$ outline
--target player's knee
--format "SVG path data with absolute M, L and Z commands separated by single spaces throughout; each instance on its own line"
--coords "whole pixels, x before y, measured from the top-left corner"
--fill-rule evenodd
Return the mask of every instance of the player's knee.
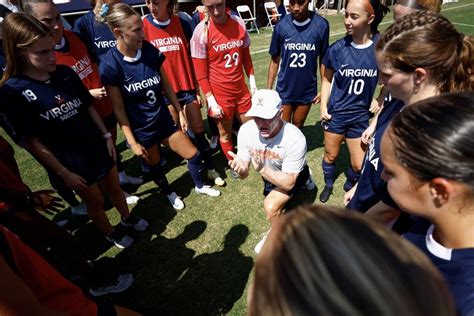
M 86 204 L 87 208 L 89 214 L 96 214 L 103 211 L 104 199 L 102 194 L 98 194 L 88 199 Z
M 324 156 L 324 158 L 323 158 L 326 163 L 331 164 L 335 163 L 335 162 L 337 158 L 337 156 L 333 154 L 329 153 L 326 152 Z
M 270 220 L 280 215 L 282 210 L 282 205 L 279 203 L 268 197 L 264 199 L 264 209 L 267 219 Z

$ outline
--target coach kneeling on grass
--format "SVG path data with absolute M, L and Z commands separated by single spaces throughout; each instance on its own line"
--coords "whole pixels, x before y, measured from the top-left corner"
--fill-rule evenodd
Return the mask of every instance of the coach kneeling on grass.
M 305 137 L 299 129 L 290 123 L 284 122 L 281 118 L 281 99 L 276 91 L 263 89 L 257 91 L 252 98 L 252 107 L 245 115 L 255 118 L 241 126 L 238 136 L 238 154 L 228 152 L 233 158 L 228 165 L 242 178 L 246 178 L 249 173 L 250 160 L 256 170 L 260 173 L 264 182 L 264 210 L 270 222 L 282 213 L 283 208 L 296 191 L 304 187 L 309 190 L 316 188 L 314 182 L 311 178 L 306 159 L 307 146 Z M 266 235 L 254 248 L 258 254 L 266 239 Z

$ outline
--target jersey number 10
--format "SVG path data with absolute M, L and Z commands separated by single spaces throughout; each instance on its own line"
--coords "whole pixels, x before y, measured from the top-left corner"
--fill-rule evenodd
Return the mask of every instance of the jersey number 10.
M 349 91 L 348 94 L 351 94 L 360 95 L 363 91 L 365 83 L 362 79 L 358 79 L 356 80 L 352 79 L 349 87 Z

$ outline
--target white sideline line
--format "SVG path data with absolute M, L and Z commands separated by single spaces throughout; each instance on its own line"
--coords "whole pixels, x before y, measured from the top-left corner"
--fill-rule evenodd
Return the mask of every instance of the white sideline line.
M 461 23 L 451 22 L 452 24 L 457 25 L 470 27 L 474 27 L 474 25 L 467 24 Z
M 455 7 L 445 8 L 447 9 L 442 9 L 441 13 L 443 12 L 461 8 L 470 6 L 474 5 L 474 3 L 469 3 L 471 4 L 467 4 Z M 263 49 L 258 51 L 252 52 L 251 51 L 251 55 L 257 54 L 265 52 L 268 52 L 268 47 L 267 49 Z M 474 25 L 459 23 L 452 22 L 453 24 L 458 25 L 472 27 L 474 27 Z M 330 38 L 331 37 L 344 34 L 347 32 L 343 31 L 345 32 L 339 32 L 330 34 Z M 393 21 L 388 21 L 380 23 L 380 25 L 389 24 L 393 23 Z

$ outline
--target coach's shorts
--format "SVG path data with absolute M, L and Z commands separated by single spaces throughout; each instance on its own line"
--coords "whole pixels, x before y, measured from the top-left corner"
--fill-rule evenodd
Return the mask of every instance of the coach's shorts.
M 292 196 L 296 193 L 302 189 L 306 182 L 309 178 L 310 174 L 308 165 L 305 165 L 303 169 L 299 174 L 296 180 L 295 184 L 291 190 L 287 192 L 287 196 Z M 277 187 L 277 186 L 266 180 L 262 178 L 264 182 L 264 186 L 263 195 L 266 196 L 273 190 Z
M 369 125 L 369 121 L 356 122 L 352 123 L 348 123 L 341 120 L 341 122 L 333 117 L 332 119 L 326 122 L 321 122 L 324 131 L 340 135 L 344 135 L 347 138 L 351 139 L 356 138 L 360 138 Z
M 196 91 L 197 90 L 181 90 L 176 93 L 176 96 L 181 106 L 183 106 L 187 104 L 197 100 Z M 170 105 L 171 103 L 169 99 L 163 93 L 164 101 L 165 99 L 165 104 Z

